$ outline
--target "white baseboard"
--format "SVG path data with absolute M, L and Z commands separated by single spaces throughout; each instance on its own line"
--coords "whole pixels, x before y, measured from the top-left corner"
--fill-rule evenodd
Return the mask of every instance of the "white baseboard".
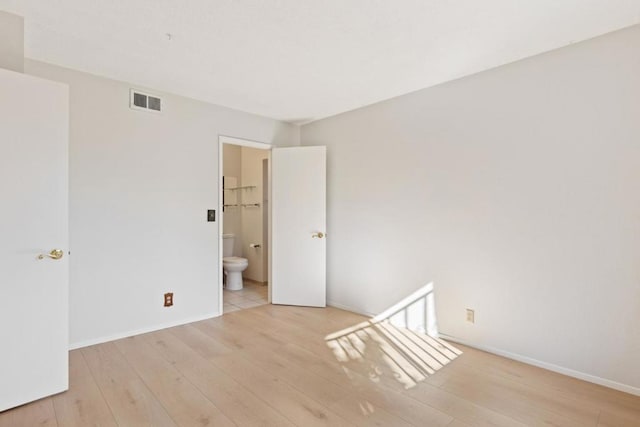
M 331 307 L 337 308 L 343 310 L 348 311 L 370 317 L 375 317 L 376 315 L 377 314 L 367 312 L 347 306 L 331 301 L 327 301 L 327 305 Z
M 72 343 L 69 346 L 69 350 L 79 349 L 80 348 L 103 343 L 129 337 L 172 327 L 208 319 L 220 316 L 222 313 L 211 313 L 201 316 L 192 317 L 145 328 L 138 329 L 115 334 L 88 340 Z
M 446 334 L 440 333 L 440 338 L 490 353 L 528 364 L 582 380 L 634 395 L 640 396 L 640 388 L 599 377 L 589 374 L 534 359 L 529 357 L 495 348 L 487 346 L 478 345 Z

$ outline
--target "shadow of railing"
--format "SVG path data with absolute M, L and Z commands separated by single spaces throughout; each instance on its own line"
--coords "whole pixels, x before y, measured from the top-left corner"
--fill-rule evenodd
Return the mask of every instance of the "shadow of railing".
M 387 373 L 406 388 L 410 388 L 429 377 L 463 353 L 450 344 L 438 338 L 433 291 L 433 283 L 425 286 L 373 318 L 348 328 L 327 335 L 324 340 L 340 363 L 365 362 L 369 367 L 369 378 L 377 383 Z

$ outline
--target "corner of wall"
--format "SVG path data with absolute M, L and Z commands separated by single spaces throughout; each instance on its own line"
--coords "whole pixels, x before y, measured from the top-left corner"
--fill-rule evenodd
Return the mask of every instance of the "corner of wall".
M 0 67 L 21 73 L 24 72 L 24 17 L 0 10 Z

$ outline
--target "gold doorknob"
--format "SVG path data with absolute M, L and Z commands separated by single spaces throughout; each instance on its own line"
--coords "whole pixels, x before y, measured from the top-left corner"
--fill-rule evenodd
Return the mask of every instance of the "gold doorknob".
M 41 260 L 45 258 L 45 256 L 50 258 L 54 260 L 58 260 L 62 258 L 64 254 L 64 252 L 60 249 L 53 249 L 47 254 L 42 254 L 38 255 L 37 259 Z
M 323 232 L 318 232 L 313 234 L 312 233 L 312 238 L 319 238 L 321 239 L 326 236 Z

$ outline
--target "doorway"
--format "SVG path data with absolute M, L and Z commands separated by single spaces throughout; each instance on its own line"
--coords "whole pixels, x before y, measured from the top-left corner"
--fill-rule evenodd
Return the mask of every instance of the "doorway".
M 220 163 L 221 181 L 220 221 L 219 225 L 220 245 L 219 269 L 220 273 L 220 313 L 225 314 L 270 303 L 269 256 L 269 202 L 271 145 L 235 138 L 220 136 Z

